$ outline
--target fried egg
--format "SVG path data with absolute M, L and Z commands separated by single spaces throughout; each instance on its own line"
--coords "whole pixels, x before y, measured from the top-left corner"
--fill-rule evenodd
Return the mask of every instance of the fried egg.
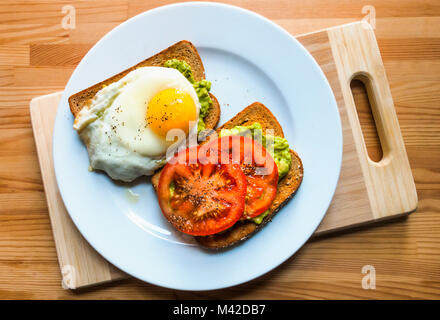
M 182 142 L 182 133 L 179 139 L 167 139 L 167 134 L 173 129 L 177 129 L 186 136 L 190 134 L 197 134 L 197 122 L 199 117 L 200 105 L 195 89 L 189 81 L 176 69 L 160 67 L 141 67 L 129 73 L 124 77 L 98 91 L 88 106 L 83 108 L 77 116 L 74 122 L 74 128 L 87 146 L 91 168 L 105 171 L 111 178 L 128 182 L 140 176 L 153 174 L 155 170 L 164 165 L 167 149 L 171 146 Z

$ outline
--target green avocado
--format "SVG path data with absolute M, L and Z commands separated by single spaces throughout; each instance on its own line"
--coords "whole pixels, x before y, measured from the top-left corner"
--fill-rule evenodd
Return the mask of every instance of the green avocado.
M 288 141 L 284 138 L 277 136 L 263 135 L 261 124 L 256 122 L 248 126 L 236 126 L 230 129 L 222 129 L 220 132 L 220 137 L 222 136 L 237 135 L 250 137 L 260 142 L 269 152 L 277 165 L 279 175 L 279 179 L 283 178 L 289 171 L 291 166 L 292 160 L 291 154 L 290 154 Z M 257 224 L 261 224 L 262 220 L 271 212 L 268 210 L 251 220 Z
M 254 223 L 258 224 L 262 224 L 261 223 L 266 216 L 270 213 L 270 210 L 269 209 L 267 210 L 261 214 L 256 217 L 252 219 Z
M 209 109 L 212 104 L 212 100 L 209 94 L 211 87 L 211 82 L 206 80 L 202 80 L 198 82 L 195 81 L 191 67 L 189 64 L 182 60 L 172 59 L 165 62 L 164 67 L 173 68 L 177 70 L 182 73 L 193 86 L 197 94 L 201 107 L 199 114 L 198 131 L 199 132 L 205 129 L 204 119 L 208 113 Z
M 175 186 L 174 181 L 172 181 L 169 186 L 170 196 L 172 197 L 174 194 L 175 190 Z

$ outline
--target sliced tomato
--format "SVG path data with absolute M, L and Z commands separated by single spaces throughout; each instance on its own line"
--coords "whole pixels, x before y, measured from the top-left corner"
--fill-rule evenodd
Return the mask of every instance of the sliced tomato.
M 229 164 L 220 164 L 199 159 L 199 147 L 193 147 L 180 152 L 166 164 L 161 173 L 158 188 L 158 196 L 161 209 L 166 219 L 176 228 L 184 233 L 197 236 L 214 234 L 229 228 L 237 222 L 243 215 L 246 192 L 246 179 L 239 165 Z
M 247 180 L 247 189 L 243 219 L 256 217 L 267 210 L 274 200 L 276 195 L 278 182 L 278 170 L 275 162 L 269 152 L 258 142 L 249 137 L 237 136 L 226 136 L 214 140 L 201 147 L 201 153 L 209 157 L 213 158 L 217 157 L 222 164 L 226 162 L 239 164 Z

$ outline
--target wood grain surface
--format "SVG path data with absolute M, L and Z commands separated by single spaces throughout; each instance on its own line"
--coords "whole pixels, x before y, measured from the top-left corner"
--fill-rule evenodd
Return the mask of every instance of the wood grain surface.
M 225 290 L 194 293 L 163 289 L 132 279 L 99 287 L 72 292 L 61 288 L 61 280 L 29 116 L 29 102 L 34 97 L 63 89 L 75 66 L 91 46 L 108 31 L 126 19 L 151 8 L 174 1 L 124 0 L 110 2 L 102 1 L 18 1 L 2 0 L 0 4 L 0 299 L 51 299 L 68 298 L 77 299 L 234 298 L 337 298 L 401 299 L 406 298 L 440 298 L 440 50 L 440 3 L 436 0 L 420 2 L 408 0 L 356 1 L 347 0 L 335 1 L 316 0 L 302 1 L 264 1 L 242 0 L 228 2 L 260 13 L 282 26 L 294 35 L 362 19 L 373 7 L 376 15 L 375 29 L 417 189 L 419 204 L 417 212 L 406 219 L 388 223 L 373 229 L 365 228 L 345 234 L 312 240 L 292 258 L 270 273 L 249 283 Z M 361 85 L 352 84 L 370 154 L 380 154 L 377 137 Z M 362 289 L 362 267 L 371 264 L 376 270 L 376 290 Z M 64 16 L 62 7 L 71 4 L 76 10 L 76 29 L 64 30 L 61 22 Z

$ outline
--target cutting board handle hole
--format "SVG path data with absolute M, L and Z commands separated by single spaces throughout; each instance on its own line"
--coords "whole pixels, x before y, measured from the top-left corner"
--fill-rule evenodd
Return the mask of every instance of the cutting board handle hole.
M 379 133 L 381 130 L 380 125 L 380 121 L 375 117 L 377 105 L 375 103 L 374 93 L 371 79 L 367 74 L 359 73 L 352 78 L 350 85 L 351 90 L 362 131 L 369 158 L 375 162 L 380 162 L 383 157 L 383 148 Z

